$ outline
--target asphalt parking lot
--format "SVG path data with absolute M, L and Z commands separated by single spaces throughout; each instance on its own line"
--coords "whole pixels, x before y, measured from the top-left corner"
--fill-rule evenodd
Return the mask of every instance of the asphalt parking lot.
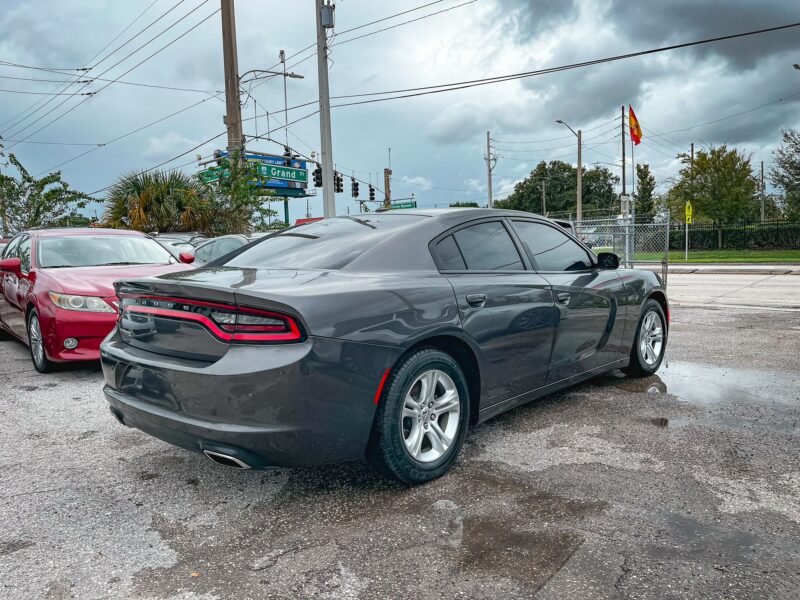
M 0 597 L 7 598 L 477 598 L 798 598 L 800 584 L 800 312 L 688 307 L 675 307 L 666 362 L 657 376 L 638 381 L 612 374 L 513 411 L 471 430 L 461 459 L 451 473 L 431 484 L 411 489 L 383 481 L 361 464 L 292 471 L 244 472 L 227 469 L 115 423 L 105 406 L 99 370 L 79 366 L 42 376 L 33 371 L 25 346 L 6 339 L 0 343 Z

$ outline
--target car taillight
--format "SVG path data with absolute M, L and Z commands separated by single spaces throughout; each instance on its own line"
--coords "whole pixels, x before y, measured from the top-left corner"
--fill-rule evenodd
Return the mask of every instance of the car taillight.
M 214 335 L 223 341 L 242 343 L 263 343 L 299 341 L 303 338 L 300 329 L 295 319 L 289 315 L 277 312 L 203 301 L 151 296 L 127 296 L 120 299 L 120 315 L 130 313 L 192 321 L 204 326 Z

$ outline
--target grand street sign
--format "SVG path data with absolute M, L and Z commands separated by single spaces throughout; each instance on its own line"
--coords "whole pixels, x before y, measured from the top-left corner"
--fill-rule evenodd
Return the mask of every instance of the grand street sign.
M 258 165 L 259 175 L 268 179 L 280 180 L 304 183 L 308 183 L 308 173 L 306 169 L 295 168 L 262 163 Z

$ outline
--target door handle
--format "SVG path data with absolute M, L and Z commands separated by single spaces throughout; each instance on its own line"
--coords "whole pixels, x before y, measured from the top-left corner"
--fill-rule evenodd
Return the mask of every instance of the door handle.
M 558 302 L 566 306 L 569 304 L 570 300 L 570 294 L 565 292 L 561 292 L 563 293 L 558 293 L 557 296 Z
M 487 298 L 485 294 L 477 293 L 479 294 L 469 294 L 465 297 L 468 304 L 474 307 L 482 307 L 485 303 Z

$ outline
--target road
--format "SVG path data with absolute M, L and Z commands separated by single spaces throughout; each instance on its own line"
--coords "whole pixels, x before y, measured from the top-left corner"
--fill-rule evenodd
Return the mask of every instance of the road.
M 117 424 L 107 411 L 97 369 L 71 368 L 45 377 L 33 372 L 24 346 L 9 340 L 0 343 L 0 597 L 11 599 L 48 598 L 493 598 L 796 598 L 800 589 L 800 313 L 679 305 L 674 311 L 666 362 L 657 376 L 633 381 L 615 373 L 531 404 L 472 429 L 455 470 L 431 484 L 411 489 L 378 479 L 364 464 L 263 472 L 231 471 Z M 717 295 L 729 285 L 722 282 L 708 296 L 744 302 L 755 285 Z M 677 297 L 695 297 L 677 276 L 670 280 Z M 763 286 L 781 287 L 783 280 L 763 280 Z
M 709 274 L 697 272 L 692 274 L 672 273 L 668 274 L 668 285 L 671 302 L 678 305 L 693 306 L 738 307 L 800 310 L 800 273 L 787 275 L 761 274 L 729 274 L 721 273 Z

